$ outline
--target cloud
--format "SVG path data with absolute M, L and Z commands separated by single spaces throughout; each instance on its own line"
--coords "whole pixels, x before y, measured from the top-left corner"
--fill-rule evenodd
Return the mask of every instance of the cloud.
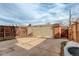
M 43 23 L 41 24 L 49 22 L 52 23 L 57 23 L 55 22 L 63 23 L 67 23 L 68 22 L 69 14 L 69 10 L 71 7 L 72 11 L 72 18 L 77 17 L 79 17 L 79 4 L 68 4 L 64 3 L 66 4 L 62 4 L 58 3 L 60 4 L 56 3 L 57 4 L 53 3 L 55 4 L 51 3 L 39 3 L 41 4 L 37 3 L 34 4 L 30 3 L 26 3 L 28 4 L 23 3 L 9 4 L 5 3 L 7 4 L 0 4 L 0 24 L 5 23 L 10 23 L 17 24 L 15 23 L 20 24 L 26 24 L 24 23 L 29 24 L 29 23 L 34 24 L 39 24 Z
M 65 10 L 65 6 L 67 5 L 61 4 L 56 4 L 57 6 L 53 8 L 51 8 L 48 12 L 53 15 L 53 16 L 59 20 L 60 20 L 67 17 L 68 15 L 67 11 Z
M 64 9 L 66 5 L 62 4 L 54 4 L 56 5 L 52 8 L 49 8 L 47 12 L 43 12 L 43 14 L 41 16 L 40 20 L 43 20 L 40 22 L 47 22 L 45 23 L 49 22 L 51 23 L 58 22 L 56 21 L 60 22 L 64 19 L 68 19 L 68 14 L 66 10 Z M 53 4 L 52 3 L 52 5 L 53 5 Z M 59 20 L 60 21 L 58 21 L 58 20 Z

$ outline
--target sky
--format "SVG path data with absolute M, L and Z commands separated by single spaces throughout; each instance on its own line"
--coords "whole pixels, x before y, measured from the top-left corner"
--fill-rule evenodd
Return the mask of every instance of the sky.
M 69 3 L 71 4 L 67 3 L 61 3 L 63 4 L 59 3 L 0 3 L 0 25 L 1 25 L 5 24 L 3 25 L 9 24 L 13 25 L 14 24 L 25 25 L 30 24 L 34 25 L 41 24 L 52 23 L 50 24 L 56 23 L 60 23 L 66 25 L 70 22 L 68 22 L 69 20 L 69 11 L 71 8 L 72 20 L 73 22 L 74 18 L 75 18 L 79 17 L 79 4 L 75 3 Z

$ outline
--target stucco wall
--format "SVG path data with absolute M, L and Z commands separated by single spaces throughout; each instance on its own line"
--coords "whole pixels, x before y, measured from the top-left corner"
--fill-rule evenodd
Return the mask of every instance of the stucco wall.
M 52 29 L 51 26 L 38 26 L 34 27 L 28 27 L 28 36 L 30 34 L 35 37 L 49 37 L 47 38 L 52 37 L 53 37 L 52 33 Z

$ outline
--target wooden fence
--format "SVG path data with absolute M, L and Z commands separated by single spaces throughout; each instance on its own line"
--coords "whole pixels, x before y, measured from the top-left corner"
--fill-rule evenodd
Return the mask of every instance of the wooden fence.
M 15 27 L 13 26 L 0 26 L 0 40 L 1 40 L 14 39 L 15 37 Z
M 18 27 L 14 28 L 16 29 L 16 38 L 20 38 L 27 37 L 27 27 Z
M 53 27 L 53 34 L 54 38 L 61 38 L 61 26 L 58 24 L 54 24 Z
M 70 27 L 69 25 L 68 32 L 68 36 L 69 40 L 73 40 L 74 41 L 79 42 L 79 22 L 74 22 Z
M 0 26 L 0 40 L 15 39 L 16 38 L 26 37 L 27 35 L 27 27 L 15 26 Z

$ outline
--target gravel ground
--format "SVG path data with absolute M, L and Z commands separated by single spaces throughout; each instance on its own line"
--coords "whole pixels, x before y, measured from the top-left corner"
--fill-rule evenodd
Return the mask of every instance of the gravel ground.
M 66 41 L 68 40 L 66 39 L 47 39 L 41 40 L 43 39 L 37 39 L 39 40 L 34 39 L 22 44 L 18 44 L 15 39 L 13 40 L 11 40 L 0 42 L 0 55 L 3 56 L 59 56 L 60 54 L 61 49 L 60 51 L 61 46 L 61 42 Z M 40 42 L 38 45 L 37 43 L 40 41 Z

